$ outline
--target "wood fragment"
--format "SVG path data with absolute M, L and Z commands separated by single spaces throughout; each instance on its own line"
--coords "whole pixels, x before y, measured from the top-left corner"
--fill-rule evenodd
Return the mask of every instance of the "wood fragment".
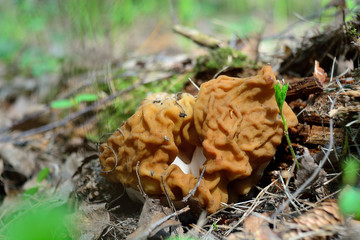
M 190 39 L 196 43 L 202 46 L 207 47 L 213 49 L 221 47 L 221 45 L 225 44 L 221 41 L 211 36 L 205 34 L 195 29 L 190 28 L 180 25 L 175 25 L 173 28 L 174 31 L 179 34 L 185 37 Z
M 334 117 L 342 114 L 356 114 L 360 112 L 360 105 L 356 105 L 358 106 L 352 106 L 342 107 L 335 109 L 334 109 L 329 113 L 330 117 Z
M 286 101 L 291 101 L 295 100 L 299 98 L 302 99 L 306 98 L 311 94 L 319 93 L 323 91 L 323 90 L 320 83 L 319 82 L 316 77 L 308 77 L 304 78 L 289 82 L 289 87 L 286 98 Z
M 322 145 L 322 146 L 326 145 L 329 141 L 330 132 L 330 128 L 328 127 L 324 127 L 316 125 L 305 125 L 299 130 L 298 134 L 304 142 L 305 144 Z M 337 144 L 342 145 L 344 142 L 344 138 L 345 134 L 343 128 L 334 128 L 333 130 L 334 136 L 334 140 Z

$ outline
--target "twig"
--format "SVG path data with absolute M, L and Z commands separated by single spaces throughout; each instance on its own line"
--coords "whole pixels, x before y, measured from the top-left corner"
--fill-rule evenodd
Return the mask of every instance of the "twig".
M 138 171 L 138 169 L 140 162 L 139 160 L 136 165 L 136 173 L 140 189 L 142 195 L 146 200 L 148 197 L 144 190 L 142 186 L 140 177 Z
M 215 38 L 205 34 L 195 29 L 190 28 L 180 25 L 175 25 L 173 28 L 174 31 L 179 34 L 184 36 L 185 37 L 190 39 L 196 43 L 202 46 L 214 49 L 218 48 L 222 45 L 223 45 L 222 41 L 219 40 Z
M 100 151 L 99 147 L 101 146 L 101 141 L 104 136 L 112 135 L 114 133 L 104 133 L 106 134 L 102 134 L 99 139 L 96 145 L 96 147 L 98 155 L 100 155 Z
M 102 170 L 102 173 L 108 173 L 114 171 L 116 169 L 118 161 L 118 158 L 115 151 L 114 150 L 114 149 L 106 145 L 104 145 L 104 147 L 109 148 L 113 153 L 115 158 L 115 162 L 114 167 L 110 170 L 105 170 L 107 171 Z
M 188 78 L 188 79 L 192 84 L 198 91 L 200 90 L 199 86 L 197 86 L 195 82 L 189 77 Z
M 194 195 L 200 183 L 206 168 L 206 166 L 204 166 L 200 176 L 199 177 L 199 178 L 195 186 L 192 190 L 189 191 L 189 194 L 182 199 L 182 202 L 185 202 L 183 203 L 187 202 L 190 197 Z
M 299 205 L 301 204 L 297 201 L 296 200 L 291 194 L 288 190 L 288 186 L 286 185 L 282 176 L 280 172 L 280 171 L 278 172 L 280 180 L 283 186 L 284 190 L 285 193 L 288 198 L 289 200 L 290 198 L 290 203 L 294 206 L 295 210 L 299 213 L 297 214 L 301 214 L 300 210 L 299 210 L 297 205 L 295 204 L 295 200 Z M 291 177 L 287 178 L 290 179 L 290 178 Z
M 227 70 L 230 66 L 226 66 L 224 67 L 216 73 L 213 77 L 213 79 L 217 78 L 221 73 Z
M 147 239 L 150 234 L 158 227 L 165 222 L 173 217 L 177 216 L 190 210 L 189 206 L 187 206 L 175 212 L 157 221 L 150 226 L 144 231 L 139 235 L 133 238 L 129 238 L 132 240 L 143 240 Z
M 161 176 L 161 182 L 164 188 L 164 192 L 167 199 L 168 203 L 171 208 L 173 212 L 176 212 L 176 209 L 167 191 L 165 183 L 163 177 L 164 174 L 166 174 L 166 168 L 165 170 Z
M 271 183 L 259 192 L 259 193 L 256 197 L 250 208 L 243 214 L 239 221 L 228 230 L 225 234 L 227 236 L 239 225 L 246 219 L 246 217 L 250 215 L 251 213 L 255 208 L 258 204 L 257 203 L 259 202 L 260 198 L 262 198 L 266 191 L 278 181 L 274 181 Z
M 115 93 L 104 99 L 98 101 L 83 109 L 73 113 L 69 115 L 61 120 L 52 123 L 36 128 L 31 129 L 23 132 L 15 136 L 8 135 L 1 138 L 0 137 L 0 142 L 8 142 L 17 140 L 17 139 L 29 136 L 36 134 L 42 133 L 47 131 L 52 130 L 58 127 L 66 125 L 69 121 L 72 121 L 81 116 L 87 113 L 92 111 L 101 105 L 102 105 L 116 98 L 121 95 L 126 93 L 134 89 L 143 83 L 139 82 L 138 84 L 135 84 L 121 91 Z

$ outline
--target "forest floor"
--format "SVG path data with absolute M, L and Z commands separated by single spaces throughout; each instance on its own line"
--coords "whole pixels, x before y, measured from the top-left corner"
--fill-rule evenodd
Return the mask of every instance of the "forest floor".
M 339 193 L 347 187 L 342 178 L 345 159 L 359 159 L 360 72 L 358 68 L 360 43 L 360 23 L 355 21 L 327 29 L 302 40 L 301 47 L 293 48 L 283 45 L 281 54 L 275 53 L 263 55 L 259 52 L 261 37 L 257 36 L 247 39 L 238 39 L 234 42 L 222 42 L 198 32 L 188 35 L 187 29 L 180 27 L 175 31 L 198 43 L 202 48 L 192 53 L 179 53 L 178 49 L 167 55 L 149 53 L 119 60 L 111 64 L 111 68 L 93 71 L 81 70 L 76 74 L 65 73 L 61 76 L 46 76 L 46 80 L 17 77 L 10 82 L 0 79 L 0 198 L 1 235 L 6 239 L 15 239 L 25 233 L 28 239 L 35 239 L 39 231 L 46 235 L 57 229 L 57 239 L 158 239 L 177 236 L 183 239 L 357 239 L 360 232 L 360 223 L 349 215 L 343 216 L 338 205 Z M 298 117 L 299 125 L 289 131 L 291 141 L 299 161 L 301 168 L 293 170 L 294 162 L 285 138 L 265 171 L 261 180 L 250 192 L 235 203 L 223 203 L 222 208 L 214 214 L 199 211 L 198 207 L 180 208 L 175 212 L 149 197 L 144 204 L 131 200 L 120 183 L 110 183 L 103 177 L 99 159 L 99 144 L 106 142 L 111 133 L 132 113 L 148 91 L 161 91 L 197 93 L 196 87 L 189 81 L 188 76 L 198 86 L 220 74 L 240 78 L 254 76 L 269 61 L 279 79 L 283 79 L 289 86 L 286 101 Z M 62 90 L 45 105 L 38 100 L 55 89 Z M 126 118 L 120 120 L 111 118 L 115 111 L 123 111 L 119 116 Z M 1 69 L 3 77 L 8 73 L 8 69 Z M 359 181 L 355 179 L 350 185 L 354 187 Z M 61 104 L 59 108 L 50 102 Z M 22 230 L 14 232 L 20 225 Z M 111 119 L 111 125 L 104 120 Z M 61 103 L 59 99 L 68 100 Z

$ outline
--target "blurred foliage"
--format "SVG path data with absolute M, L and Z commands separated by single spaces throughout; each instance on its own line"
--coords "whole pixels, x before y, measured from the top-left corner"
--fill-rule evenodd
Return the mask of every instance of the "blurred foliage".
M 209 50 L 209 55 L 204 55 L 199 57 L 197 60 L 195 69 L 198 72 L 214 69 L 215 70 L 219 70 L 227 66 L 230 67 L 237 68 L 245 66 L 250 64 L 248 60 L 247 61 L 247 56 L 245 55 L 240 51 L 233 49 L 229 47 L 225 47 L 223 48 L 218 48 L 213 50 Z
M 170 5 L 168 1 L 146 0 L 105 0 L 101 1 L 95 0 L 56 0 L 52 1 L 34 0 L 11 0 L 7 1 L 1 1 L 0 6 L 2 27 L 0 29 L 0 61 L 16 67 L 17 73 L 38 77 L 47 73 L 60 71 L 63 60 L 71 55 L 67 46 L 68 42 L 77 39 L 88 39 L 96 41 L 104 37 L 110 38 L 112 42 L 117 42 L 119 35 L 126 39 L 126 30 L 132 26 L 134 22 L 147 22 L 147 18 L 157 21 L 162 20 L 172 24 L 169 20 L 175 17 L 183 24 L 195 27 L 205 20 L 218 32 L 241 36 L 259 31 L 269 22 L 274 22 L 273 30 L 279 30 L 284 28 L 288 22 L 295 19 L 294 12 L 305 17 L 308 13 L 320 11 L 318 3 L 311 1 L 261 0 L 257 1 L 215 0 L 208 1 L 192 0 L 172 0 Z M 350 8 L 356 8 L 355 0 L 347 2 Z M 330 0 L 321 0 L 321 6 L 328 4 Z
M 18 240 L 22 239 L 33 240 L 60 240 L 71 239 L 66 231 L 68 231 L 66 222 L 67 210 L 64 206 L 57 207 L 49 202 L 39 205 L 27 206 L 23 205 L 19 206 L 14 212 L 9 213 L 2 218 L 2 223 L 4 226 L 0 231 L 0 238 L 3 237 L 8 240 Z
M 53 109 L 61 109 L 73 107 L 76 109 L 77 109 L 79 104 L 85 102 L 91 102 L 96 101 L 98 100 L 98 96 L 95 94 L 87 93 L 83 93 L 85 94 L 79 94 L 72 98 L 68 99 L 62 99 L 56 100 L 51 102 L 50 105 Z
M 143 99 L 150 94 L 159 92 L 176 93 L 181 91 L 184 85 L 188 80 L 188 75 L 174 75 L 168 79 L 163 79 L 141 85 L 140 85 L 133 90 L 119 98 L 116 98 L 111 105 L 104 110 L 98 113 L 97 117 L 98 121 L 98 127 L 87 136 L 96 143 L 102 134 L 112 132 L 121 126 L 121 124 L 129 118 L 135 111 Z M 122 78 L 114 79 L 113 81 L 116 91 L 124 90 L 139 82 L 139 79 L 134 77 L 130 77 L 128 78 Z M 107 94 L 111 93 L 109 86 L 107 84 L 103 84 L 98 88 Z
M 261 0 L 257 1 L 235 0 L 212 0 L 208 1 L 194 0 L 172 0 L 168 1 L 146 0 L 55 0 L 51 1 L 37 0 L 10 0 L 0 2 L 0 21 L 3 25 L 0 29 L 0 64 L 5 64 L 7 73 L 6 75 L 9 81 L 17 74 L 37 78 L 52 73 L 60 75 L 69 76 L 65 66 L 75 66 L 78 60 L 74 60 L 77 54 L 72 43 L 83 45 L 91 43 L 95 46 L 99 45 L 105 39 L 109 40 L 108 48 L 110 53 L 114 52 L 117 46 L 129 40 L 128 32 L 134 27 L 163 21 L 169 29 L 177 19 L 181 24 L 199 29 L 205 33 L 215 32 L 226 39 L 230 39 L 234 35 L 242 37 L 266 29 L 274 32 L 282 30 L 292 21 L 298 20 L 294 13 L 306 18 L 311 13 L 320 12 L 322 7 L 326 6 L 331 0 L 311 1 Z M 114 104 L 99 115 L 100 123 L 99 134 L 112 131 L 121 125 L 122 121 L 129 118 L 146 94 L 160 91 L 175 92 L 180 90 L 187 79 L 182 76 L 175 76 L 171 79 L 164 80 L 144 85 L 114 101 Z M 210 56 L 198 60 L 204 64 L 198 64 L 199 68 L 203 67 L 220 69 L 226 65 L 233 67 L 240 67 L 247 63 L 246 57 L 241 53 L 229 48 L 210 52 Z M 120 78 L 114 80 L 115 90 L 123 89 L 139 81 L 135 78 Z M 103 91 L 110 94 L 108 87 L 99 85 L 97 95 Z M 349 8 L 356 8 L 355 0 L 350 0 L 348 4 Z M 325 13 L 315 21 L 321 22 L 325 21 Z M 67 101 L 62 103 L 73 106 L 74 102 Z M 184 43 L 183 38 L 179 37 L 179 42 L 173 44 Z M 336 7 L 328 10 L 336 11 Z M 105 64 L 110 64 L 110 58 Z M 85 68 L 82 72 L 90 70 Z M 125 51 L 132 51 L 125 48 Z M 75 68 L 74 73 L 78 73 Z
M 339 206 L 343 214 L 347 216 L 352 216 L 355 220 L 360 220 L 360 205 L 358 204 L 360 201 L 360 189 L 357 183 L 359 178 L 358 179 L 360 167 L 360 160 L 354 156 L 350 154 L 345 160 L 342 167 L 343 171 L 342 179 L 343 181 L 344 187 L 339 196 Z
M 41 182 L 45 180 L 48 176 L 50 172 L 50 169 L 47 167 L 46 167 L 39 172 L 37 176 L 36 186 L 30 188 L 26 190 L 23 194 L 23 199 L 27 199 L 33 196 L 38 192 L 41 187 Z

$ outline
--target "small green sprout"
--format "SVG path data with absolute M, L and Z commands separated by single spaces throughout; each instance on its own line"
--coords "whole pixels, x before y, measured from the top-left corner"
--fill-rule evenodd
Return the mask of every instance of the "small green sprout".
M 49 175 L 50 171 L 48 167 L 46 167 L 39 172 L 37 176 L 37 185 L 26 190 L 23 194 L 23 199 L 26 199 L 30 197 L 35 195 L 38 191 L 41 186 L 41 184 L 40 183 Z
M 285 101 L 286 96 L 289 84 L 290 83 L 288 83 L 284 85 L 282 87 L 278 81 L 276 85 L 274 84 L 275 93 L 275 97 L 279 110 L 282 121 L 283 122 L 284 130 L 288 145 L 289 145 L 292 156 L 295 162 L 298 169 L 299 169 L 299 164 L 296 157 L 293 147 L 292 147 L 288 132 L 288 129 L 287 122 L 284 116 L 282 111 L 283 109 L 283 105 Z
M 218 229 L 218 227 L 216 223 L 217 222 L 213 222 L 213 226 L 215 231 L 219 230 Z

